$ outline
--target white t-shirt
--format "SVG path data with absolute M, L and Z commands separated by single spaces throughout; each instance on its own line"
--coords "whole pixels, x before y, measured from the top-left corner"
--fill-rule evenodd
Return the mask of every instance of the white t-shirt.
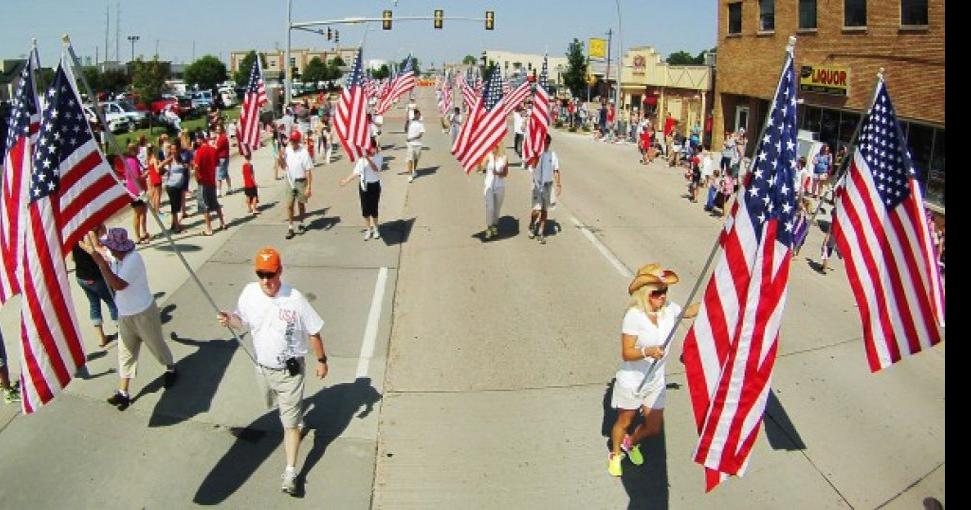
M 643 311 L 637 308 L 629 308 L 624 316 L 622 328 L 623 334 L 638 336 L 635 344 L 636 348 L 662 346 L 673 326 L 674 322 L 681 312 L 681 306 L 669 301 L 664 308 L 658 312 L 657 318 L 658 326 L 654 325 Z M 655 361 L 652 357 L 635 361 L 623 361 L 616 374 L 617 383 L 625 387 L 637 389 L 642 382 L 647 371 Z M 664 365 L 654 370 L 651 381 L 646 387 L 650 388 L 656 388 L 664 385 Z
M 363 173 L 364 181 L 368 183 L 380 182 L 380 174 L 372 169 L 370 165 L 364 157 L 360 157 L 355 163 L 353 173 L 359 176 Z M 379 154 L 376 154 L 370 158 L 379 170 L 382 168 L 383 160 L 383 156 Z
M 416 103 L 412 102 L 409 102 L 407 106 L 407 112 L 409 121 L 411 121 L 415 120 L 415 118 L 414 113 L 417 107 Z
M 522 115 L 518 112 L 514 112 L 513 116 L 514 134 L 524 134 L 524 119 Z
M 712 159 L 710 153 L 706 152 L 701 156 L 700 165 L 699 164 L 702 179 L 709 177 L 713 175 L 714 168 L 714 164 Z
M 274 297 L 267 296 L 256 282 L 251 282 L 245 287 L 238 300 L 238 308 L 235 313 L 251 331 L 257 362 L 261 365 L 272 368 L 283 368 L 287 358 L 302 358 L 308 353 L 308 336 L 321 332 L 324 322 L 301 293 L 284 283 Z
M 484 181 L 484 191 L 493 190 L 504 188 L 504 177 L 497 175 L 500 170 L 501 169 L 508 164 L 506 156 L 499 156 L 497 159 L 494 154 L 490 152 L 486 158 L 486 175 Z
M 422 143 L 419 137 L 425 133 L 425 129 L 423 123 L 420 121 L 413 120 L 409 123 L 407 135 L 408 144 L 414 147 L 421 147 Z
M 155 299 L 149 288 L 145 264 L 140 254 L 133 250 L 120 260 L 109 260 L 109 267 L 116 275 L 128 284 L 126 288 L 116 291 L 114 298 L 119 316 L 131 316 L 141 313 L 151 306 Z
M 553 182 L 553 175 L 554 171 L 559 171 L 559 165 L 557 156 L 555 151 L 547 150 L 539 156 L 537 165 L 533 171 L 533 178 L 534 184 L 538 187 L 549 182 Z
M 288 145 L 285 150 L 285 158 L 288 178 L 292 181 L 296 179 L 305 179 L 307 174 L 313 167 L 313 163 L 308 152 L 305 147 L 301 145 L 299 149 L 294 151 L 292 146 Z

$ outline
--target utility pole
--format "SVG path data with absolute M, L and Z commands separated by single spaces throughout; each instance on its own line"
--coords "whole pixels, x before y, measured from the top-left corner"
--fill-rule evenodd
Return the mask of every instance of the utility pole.
M 158 59 L 159 55 L 159 39 L 156 39 L 155 52 L 154 56 L 156 60 Z
M 120 2 L 116 4 L 116 40 L 115 38 L 116 46 L 116 54 L 115 52 L 116 61 L 120 62 Z
M 606 70 L 604 80 L 605 85 L 606 89 L 604 96 L 605 98 L 609 98 L 610 94 L 610 90 L 609 75 L 610 71 L 611 49 L 612 33 L 612 29 L 608 29 L 608 41 L 606 63 Z
M 109 60 L 109 39 L 110 17 L 110 5 L 106 0 L 105 13 L 106 18 L 105 31 L 105 62 Z
M 135 42 L 137 42 L 140 38 L 140 36 L 136 35 L 129 35 L 128 37 L 127 35 L 127 39 L 131 44 L 131 57 L 130 62 L 134 62 L 134 48 Z
M 192 42 L 192 62 L 196 61 L 195 60 L 196 48 L 196 44 L 194 39 Z

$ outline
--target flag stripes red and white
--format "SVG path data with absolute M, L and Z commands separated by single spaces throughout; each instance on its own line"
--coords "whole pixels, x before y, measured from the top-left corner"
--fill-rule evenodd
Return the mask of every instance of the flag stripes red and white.
M 21 376 L 22 405 L 25 413 L 30 413 L 51 400 L 69 383 L 75 372 L 86 361 L 78 329 L 64 259 L 79 238 L 131 202 L 129 194 L 114 178 L 112 170 L 103 157 L 83 113 L 70 66 L 63 56 L 51 86 L 46 95 L 47 102 L 31 167 L 24 249 L 21 260 L 23 273 L 22 284 L 24 302 L 21 312 L 22 367 Z
M 796 158 L 796 92 L 792 52 L 788 53 L 756 161 L 747 183 L 741 189 L 719 241 L 721 249 L 715 270 L 706 287 L 700 310 L 684 341 L 684 361 L 692 405 L 699 436 L 693 460 L 705 467 L 707 491 L 730 475 L 743 475 L 762 420 L 778 345 L 778 340 L 787 292 L 795 216 L 795 192 L 792 187 Z
M 0 185 L 0 260 L 0 304 L 3 304 L 13 296 L 20 293 L 19 261 L 22 253 L 24 238 L 24 224 L 26 220 L 26 195 L 34 143 L 39 129 L 40 117 L 40 110 L 34 85 L 34 71 L 40 68 L 35 48 L 26 63 L 20 77 L 20 83 L 13 98 L 11 113 L 8 123 L 8 135 L 4 145 L 4 164 L 2 178 Z
M 496 68 L 485 87 L 482 96 L 473 110 L 476 115 L 475 122 L 471 124 L 468 136 L 460 153 L 456 154 L 461 164 L 468 174 L 483 160 L 488 152 L 506 136 L 508 129 L 506 123 L 508 113 L 503 102 L 501 72 Z
M 440 113 L 445 117 L 453 107 L 451 82 L 448 79 L 443 82 L 445 86 L 441 89 L 441 98 L 438 106 Z
M 865 350 L 869 368 L 875 372 L 901 360 L 903 356 L 917 353 L 942 341 L 940 328 L 944 327 L 944 289 L 932 244 L 921 192 L 885 83 L 879 80 L 873 106 L 865 119 L 848 172 L 837 194 L 836 211 L 832 228 L 840 253 L 846 257 L 847 275 L 856 300 L 863 325 Z
M 362 84 L 362 50 L 359 50 L 352 69 L 343 88 L 335 117 L 335 128 L 338 138 L 350 161 L 354 161 L 358 158 L 365 155 L 371 146 L 370 128 L 367 118 L 367 108 L 365 94 Z
M 382 99 L 377 110 L 378 114 L 383 114 L 388 111 L 396 100 L 401 96 L 411 91 L 416 86 L 416 79 L 412 64 L 412 59 L 409 57 L 402 72 L 393 79 L 386 94 Z
M 462 87 L 463 104 L 467 113 L 472 111 L 472 109 L 478 97 L 481 95 L 479 90 L 476 90 L 475 86 L 466 79 L 462 81 L 461 87 Z
M 516 107 L 521 105 L 529 96 L 532 92 L 532 88 L 530 82 L 524 81 L 503 98 L 503 106 L 507 115 L 511 114 Z
M 546 139 L 551 122 L 550 101 L 547 89 L 548 84 L 547 79 L 548 75 L 547 60 L 544 56 L 541 74 L 533 98 L 532 113 L 527 123 L 523 146 L 523 160 L 529 162 L 541 155 L 546 147 Z
M 260 58 L 258 54 L 251 69 L 249 82 L 244 97 L 240 115 L 239 130 L 237 134 L 241 152 L 248 153 L 259 146 L 259 124 L 260 110 L 268 101 L 261 69 Z

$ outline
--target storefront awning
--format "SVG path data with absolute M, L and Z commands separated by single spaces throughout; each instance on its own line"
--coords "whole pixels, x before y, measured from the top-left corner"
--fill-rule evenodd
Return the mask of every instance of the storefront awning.
M 643 98 L 643 104 L 647 106 L 656 106 L 657 104 L 657 96 L 651 95 L 645 95 Z

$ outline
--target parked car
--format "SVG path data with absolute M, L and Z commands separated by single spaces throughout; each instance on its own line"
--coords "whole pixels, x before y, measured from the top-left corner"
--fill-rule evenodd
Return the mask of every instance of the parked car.
M 114 133 L 125 132 L 129 132 L 134 130 L 134 126 L 128 116 L 125 114 L 114 112 L 109 112 L 106 107 L 105 112 L 105 117 L 108 124 L 108 128 Z M 97 122 L 97 116 L 90 105 L 83 105 L 82 107 L 87 120 L 92 123 Z
M 193 108 L 198 108 L 204 110 L 210 108 L 214 101 L 212 92 L 208 90 L 203 90 L 199 91 L 194 91 L 189 94 Z

